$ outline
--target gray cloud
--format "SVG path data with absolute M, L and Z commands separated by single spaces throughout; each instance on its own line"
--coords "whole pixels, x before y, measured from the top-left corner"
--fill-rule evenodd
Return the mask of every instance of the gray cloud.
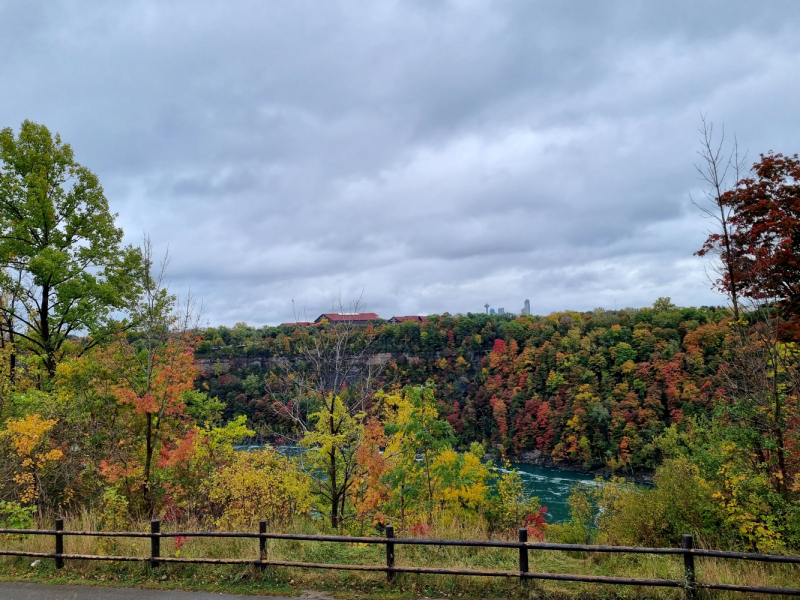
M 708 288 L 701 259 L 693 257 L 706 225 L 688 199 L 699 187 L 693 167 L 701 112 L 734 131 L 754 159 L 762 151 L 796 152 L 800 7 L 792 0 L 754 7 L 748 2 L 607 3 L 467 0 L 458 1 L 326 2 L 34 2 L 0 4 L 1 126 L 17 126 L 25 117 L 46 124 L 73 144 L 79 160 L 97 172 L 131 243 L 146 229 L 162 249 L 170 245 L 172 289 L 202 296 L 211 323 L 274 323 L 292 318 L 292 299 L 312 315 L 330 307 L 333 297 L 364 295 L 368 306 L 381 314 L 480 311 L 485 302 L 517 311 L 528 296 L 536 312 L 647 304 L 665 294 L 682 304 L 721 303 Z

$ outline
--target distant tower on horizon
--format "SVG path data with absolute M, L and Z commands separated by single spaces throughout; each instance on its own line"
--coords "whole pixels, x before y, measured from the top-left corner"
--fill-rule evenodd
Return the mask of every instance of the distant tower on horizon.
M 487 302 L 487 304 L 485 304 L 486 314 L 489 314 L 489 310 L 490 306 Z
M 488 313 L 492 315 L 496 314 L 495 310 L 494 308 L 490 308 L 489 310 L 490 312 Z
M 522 314 L 525 314 L 530 315 L 530 301 L 531 300 L 527 299 L 524 302 L 524 307 L 522 310 Z

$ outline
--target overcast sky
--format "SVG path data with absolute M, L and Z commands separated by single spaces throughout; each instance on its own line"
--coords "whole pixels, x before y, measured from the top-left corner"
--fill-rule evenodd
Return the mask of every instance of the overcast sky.
M 689 199 L 702 193 L 694 170 L 701 114 L 735 134 L 753 162 L 760 152 L 800 153 L 800 3 L 796 0 L 695 2 L 483 0 L 335 1 L 43 2 L 0 0 L 0 127 L 18 127 L 24 118 L 45 124 L 73 146 L 77 160 L 98 174 L 130 244 L 148 231 L 161 252 L 169 245 L 171 290 L 182 294 L 189 288 L 203 299 L 210 324 L 273 324 L 292 319 L 292 301 L 313 319 L 340 295 L 346 301 L 362 294 L 368 309 L 382 315 L 482 311 L 485 303 L 517 312 L 529 297 L 533 313 L 649 305 L 662 295 L 681 305 L 721 304 L 725 299 L 709 291 L 702 259 L 694 257 L 707 226 Z

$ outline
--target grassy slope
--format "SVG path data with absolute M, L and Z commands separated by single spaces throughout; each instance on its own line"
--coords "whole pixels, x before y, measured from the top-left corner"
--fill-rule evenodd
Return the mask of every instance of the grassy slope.
M 51 560 L 44 560 L 36 567 L 29 566 L 33 559 L 6 557 L 0 560 L 0 579 L 13 580 L 187 589 L 247 594 L 294 595 L 307 588 L 328 592 L 333 596 L 375 598 L 455 597 L 474 598 L 498 597 L 509 598 L 547 597 L 552 598 L 643 598 L 664 599 L 683 598 L 683 590 L 537 581 L 522 587 L 517 579 L 440 576 L 398 575 L 392 584 L 386 584 L 385 574 L 277 568 L 262 573 L 251 566 L 165 565 L 151 571 L 148 564 L 68 561 L 64 570 L 56 571 Z M 530 551 L 530 570 L 534 572 L 567 573 L 681 580 L 683 573 L 681 556 L 618 555 Z M 517 570 L 517 551 L 510 549 L 404 546 L 396 546 L 396 564 L 433 567 Z M 380 545 L 304 542 L 289 540 L 269 540 L 268 555 L 273 559 L 325 563 L 383 565 L 385 560 L 385 548 Z M 697 559 L 698 580 L 761 586 L 800 587 L 800 569 L 789 565 L 767 565 L 710 559 Z M 257 556 L 257 541 L 253 539 L 228 539 L 194 538 L 177 550 L 174 538 L 163 538 L 162 556 L 224 558 Z M 65 550 L 69 553 L 148 556 L 150 542 L 145 539 L 126 539 L 67 537 Z M 37 552 L 52 552 L 53 537 L 35 536 L 21 539 L 4 536 L 0 543 L 4 549 L 26 549 Z M 479 531 L 451 530 L 432 531 L 432 537 L 483 539 Z M 65 528 L 75 530 L 96 530 L 94 520 L 84 515 L 67 521 Z M 296 532 L 317 533 L 313 523 L 299 522 L 286 528 Z M 717 594 L 715 598 L 742 598 L 741 593 Z

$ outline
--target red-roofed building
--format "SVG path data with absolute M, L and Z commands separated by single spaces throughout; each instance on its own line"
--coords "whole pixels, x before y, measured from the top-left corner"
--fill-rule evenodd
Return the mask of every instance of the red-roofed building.
M 381 319 L 376 313 L 323 313 L 313 322 L 316 324 L 327 322 L 341 322 L 365 325 L 369 322 Z
M 394 316 L 388 320 L 388 323 L 400 323 L 408 321 L 415 322 L 423 322 L 426 318 L 422 316 Z

